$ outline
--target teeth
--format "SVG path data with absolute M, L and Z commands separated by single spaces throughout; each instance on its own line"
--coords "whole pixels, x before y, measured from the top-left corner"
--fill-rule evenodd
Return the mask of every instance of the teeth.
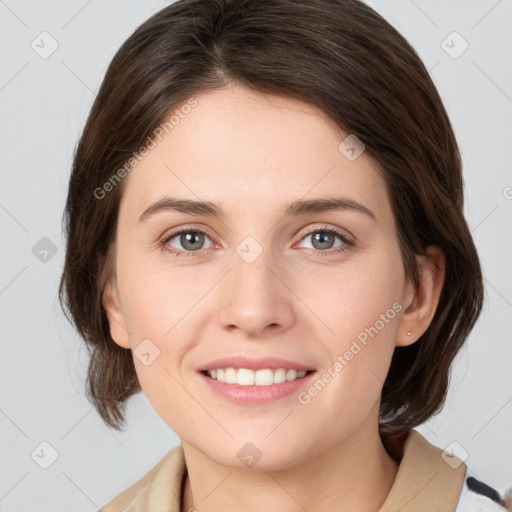
M 292 381 L 305 376 L 307 371 L 299 371 L 292 369 L 288 370 L 281 368 L 275 370 L 271 369 L 262 369 L 255 371 L 250 369 L 242 368 L 236 369 L 230 366 L 229 368 L 209 370 L 206 372 L 209 377 L 218 381 L 231 384 L 246 385 L 268 386 L 274 384 L 282 383 L 286 381 Z

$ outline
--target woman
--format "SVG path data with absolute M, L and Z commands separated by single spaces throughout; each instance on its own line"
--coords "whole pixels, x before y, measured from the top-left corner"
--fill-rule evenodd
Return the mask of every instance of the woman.
M 76 151 L 66 207 L 67 251 L 60 298 L 91 350 L 88 394 L 108 426 L 121 428 L 125 400 L 142 389 L 153 407 L 182 440 L 148 473 L 101 509 L 106 512 L 143 510 L 425 510 L 504 510 L 505 503 L 494 489 L 475 479 L 463 461 L 429 442 L 414 429 L 439 411 L 447 394 L 449 367 L 479 316 L 483 295 L 481 267 L 464 215 L 460 156 L 449 119 L 427 71 L 410 45 L 379 15 L 359 1 L 221 0 L 183 0 L 170 5 L 141 25 L 119 50 L 108 69 Z

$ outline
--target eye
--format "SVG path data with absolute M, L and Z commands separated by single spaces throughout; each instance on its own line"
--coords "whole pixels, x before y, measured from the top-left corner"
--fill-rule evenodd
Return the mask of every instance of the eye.
M 313 246 L 311 250 L 320 256 L 326 256 L 342 252 L 354 245 L 354 241 L 351 235 L 333 228 L 325 226 L 310 231 L 301 238 L 301 241 L 310 238 Z M 341 242 L 335 246 L 336 238 Z
M 185 228 L 166 236 L 161 240 L 160 245 L 166 247 L 170 247 L 173 249 L 167 248 L 168 251 L 175 254 L 176 256 L 187 255 L 187 253 L 196 253 L 201 252 L 204 248 L 203 246 L 206 238 L 210 238 L 206 232 L 200 229 Z M 170 242 L 176 239 L 173 243 Z
M 202 254 L 202 251 L 212 247 L 211 238 L 206 231 L 197 228 L 185 227 L 180 230 L 167 235 L 159 242 L 160 246 L 164 248 L 169 252 L 178 256 L 193 256 L 198 254 Z M 310 237 L 312 241 L 313 247 L 307 249 L 312 251 L 319 256 L 328 256 L 333 254 L 342 252 L 354 245 L 353 237 L 346 232 L 326 226 L 323 226 L 310 231 L 302 236 L 301 241 Z M 210 240 L 210 244 L 204 248 L 205 239 Z M 337 245 L 334 245 L 337 238 L 341 242 Z

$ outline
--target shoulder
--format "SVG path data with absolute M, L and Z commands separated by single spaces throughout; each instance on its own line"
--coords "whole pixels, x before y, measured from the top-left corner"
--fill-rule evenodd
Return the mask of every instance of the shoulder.
M 179 503 L 183 478 L 186 470 L 182 444 L 171 449 L 162 459 L 141 478 L 102 507 L 98 512 L 145 512 L 149 510 L 156 512 L 174 510 L 173 506 Z
M 489 485 L 476 478 L 474 474 L 468 466 L 467 468 L 458 504 L 455 512 L 503 512 L 507 511 L 505 501 L 500 495 L 498 491 Z
M 502 498 L 496 489 L 478 479 L 463 461 L 453 454 L 430 442 L 418 430 L 412 430 L 404 434 L 395 435 L 385 441 L 392 456 L 400 460 L 398 471 L 393 485 L 386 500 L 379 512 L 392 512 L 398 510 L 416 512 L 429 512 L 433 510 L 439 510 L 459 512 L 512 512 L 509 496 Z

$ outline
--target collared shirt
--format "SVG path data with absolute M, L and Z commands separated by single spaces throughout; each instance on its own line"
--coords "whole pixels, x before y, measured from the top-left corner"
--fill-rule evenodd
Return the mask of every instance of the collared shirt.
M 432 444 L 416 430 L 410 430 L 402 447 L 399 468 L 393 485 L 379 512 L 503 512 L 507 510 L 503 505 L 500 495 L 491 487 L 477 480 L 464 462 L 454 456 L 448 459 L 442 449 Z M 181 507 L 183 487 L 187 472 L 182 443 L 172 449 L 149 471 L 139 480 L 101 508 L 99 512 L 181 512 Z

